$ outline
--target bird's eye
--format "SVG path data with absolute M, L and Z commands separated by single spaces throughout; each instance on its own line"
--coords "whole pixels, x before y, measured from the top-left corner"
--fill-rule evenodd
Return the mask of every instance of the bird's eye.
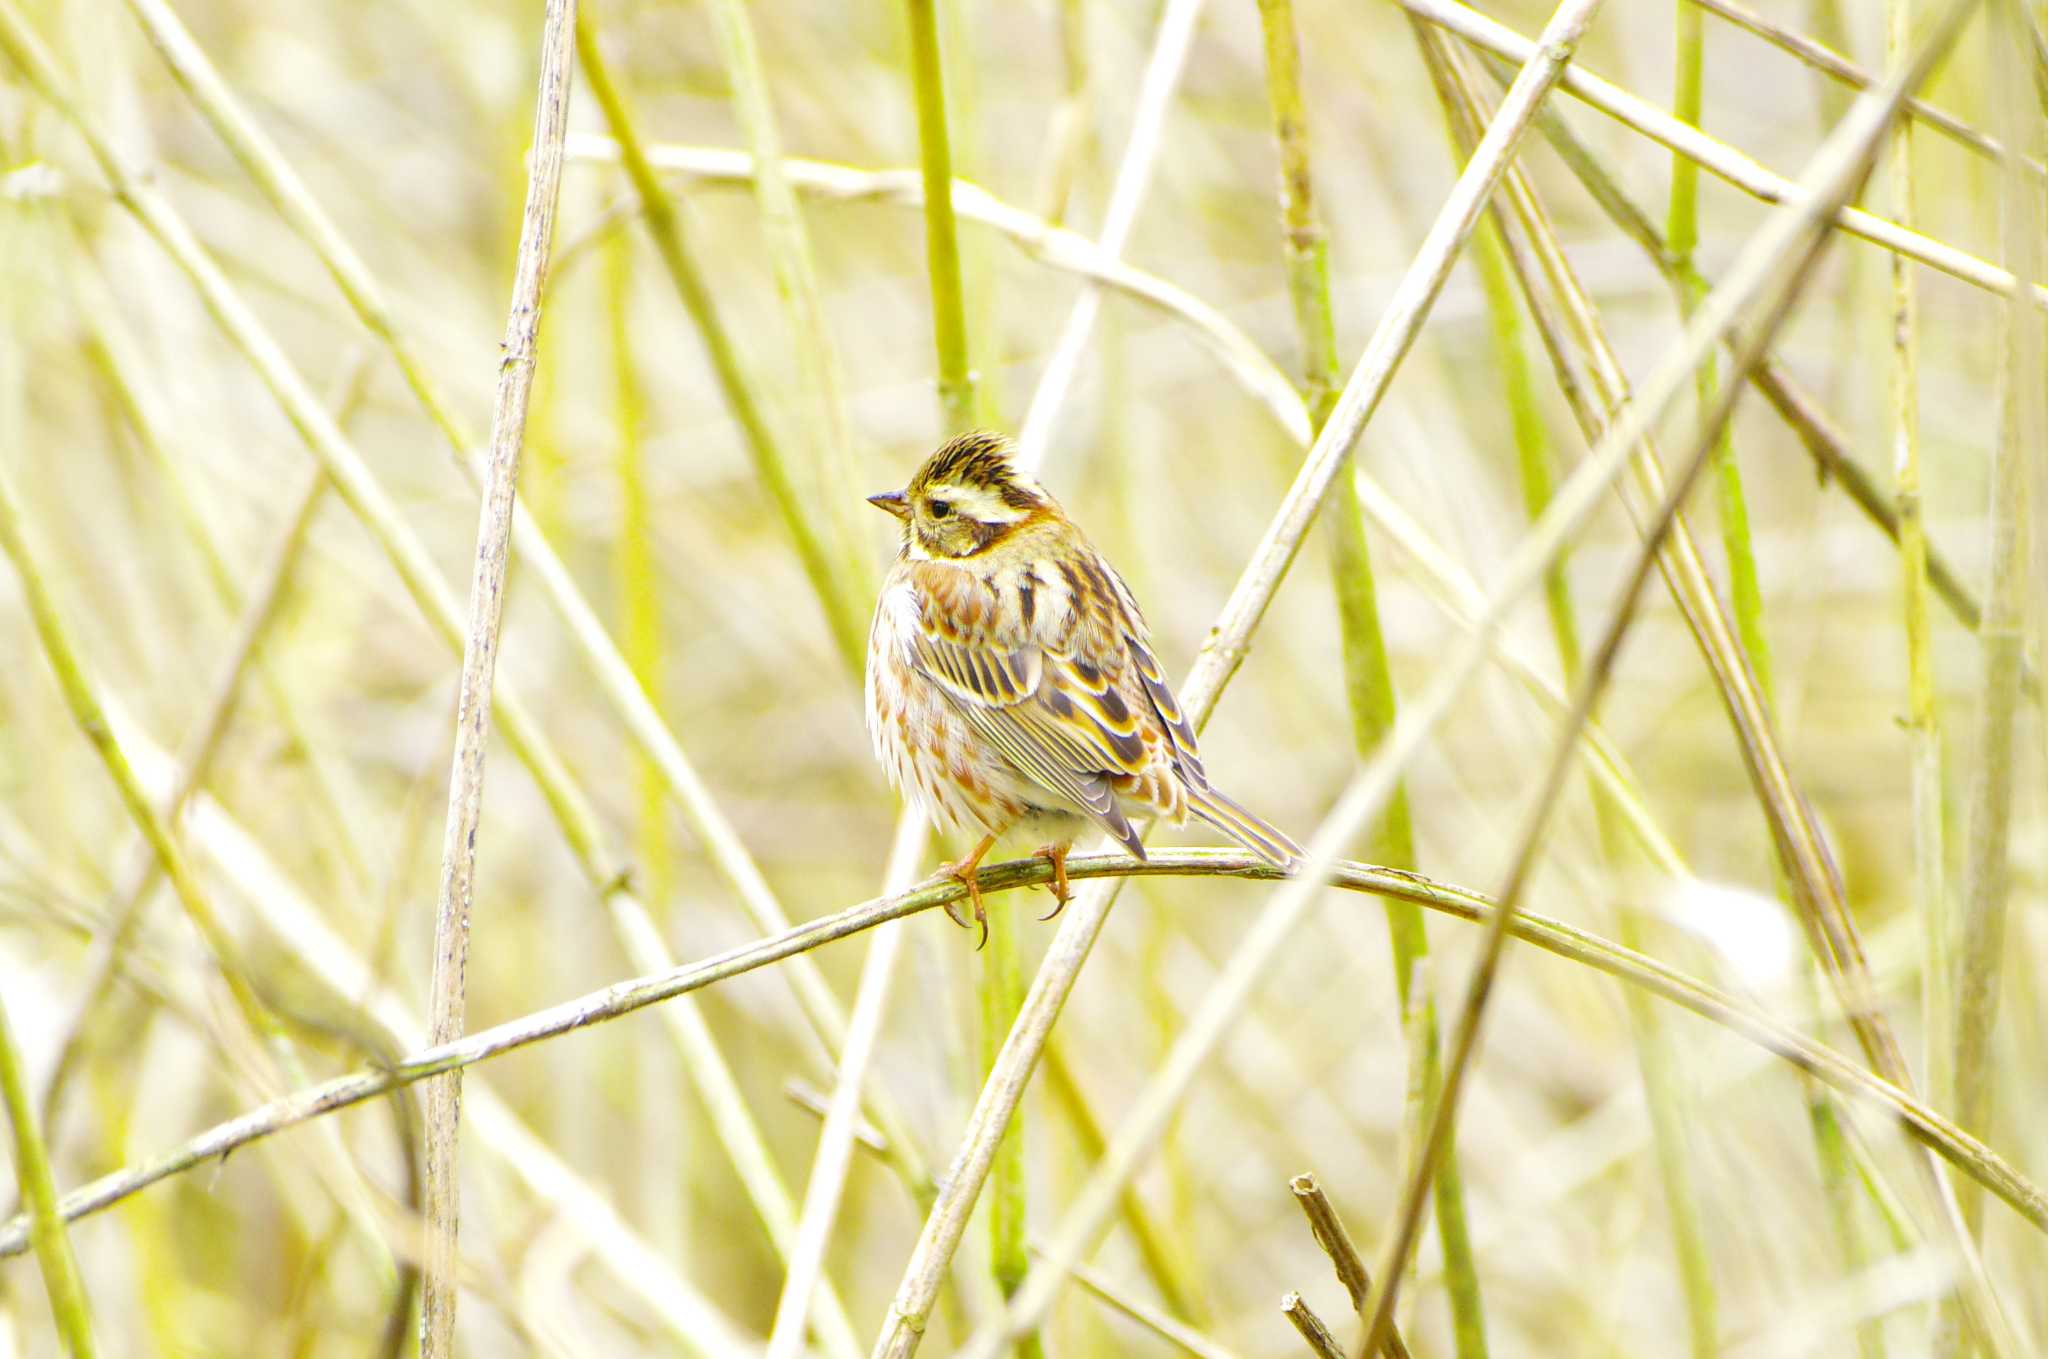
M 931 500 L 928 505 L 928 511 L 931 517 L 938 519 L 947 517 L 951 512 L 952 507 L 947 500 Z

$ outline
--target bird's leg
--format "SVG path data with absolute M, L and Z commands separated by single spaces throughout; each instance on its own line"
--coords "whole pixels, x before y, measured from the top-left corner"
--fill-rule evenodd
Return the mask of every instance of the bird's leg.
M 1054 908 L 1040 919 L 1048 921 L 1057 916 L 1072 897 L 1067 872 L 1067 859 L 1072 847 L 1071 843 L 1042 845 L 1036 852 L 1036 856 L 1046 858 L 1052 866 L 1053 876 L 1051 887 L 1055 900 Z
M 972 908 L 974 921 L 979 924 L 981 937 L 976 949 L 985 945 L 988 937 L 987 915 L 983 904 L 978 881 L 978 865 L 997 840 L 996 834 L 990 833 L 984 837 L 969 854 L 960 859 L 941 866 L 940 875 L 954 877 L 964 885 Z M 956 903 L 948 902 L 945 908 L 950 918 L 965 929 L 970 923 L 959 913 Z

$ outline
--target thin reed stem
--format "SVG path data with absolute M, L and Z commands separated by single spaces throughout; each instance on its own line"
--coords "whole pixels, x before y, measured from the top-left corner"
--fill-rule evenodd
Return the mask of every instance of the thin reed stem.
M 1733 273 L 1687 328 L 1695 357 L 1712 347 L 1715 331 L 1731 333 L 1740 307 L 1755 293 L 1772 292 L 1763 320 L 1738 345 L 1737 375 L 1744 376 L 1762 359 L 1770 337 L 1784 320 L 1826 237 L 1825 224 L 1860 184 L 1899 100 L 1918 84 L 1960 28 L 1971 7 L 1967 0 L 1959 0 L 1945 10 L 1931 40 L 1889 84 L 1883 97 L 1860 104 L 1827 141 L 1809 174 L 1809 193 L 1797 208 L 1780 213 L 1751 243 Z M 1407 1192 L 1382 1260 L 1400 1261 L 1419 1217 L 1429 1166 L 1440 1153 L 1505 935 L 1498 920 L 1473 972 L 1453 1042 L 1444 1102 L 1431 1128 L 1424 1155 Z M 1684 495 L 1733 409 L 1739 385 L 1719 399 L 1702 428 L 1676 487 L 1663 495 L 1652 533 L 1574 708 L 1569 730 L 1573 735 L 1588 713 L 1652 561 L 1652 547 L 1672 528 Z M 1510 913 L 1564 768 L 1568 742 L 1553 763 L 1547 791 L 1536 805 L 1503 894 L 1503 921 Z M 1676 365 L 1666 364 L 1648 386 L 1657 393 L 1626 412 L 1622 424 L 1648 423 L 1638 412 L 1669 402 Z M 1383 1278 L 1362 1352 L 1368 1354 L 1388 1319 L 1398 1278 Z M 1979 1325 L 1991 1333 L 1998 1311 L 1973 1260 L 1971 1303 Z M 1870 1055 L 1898 1069 L 1895 1048 L 1879 1044 Z M 1601 441 L 1603 450 L 1613 444 L 1617 426 Z M 1783 281 L 1773 289 L 1770 280 L 1782 271 Z
M 1863 513 L 1896 546 L 1902 546 L 1902 526 L 1894 495 L 1852 457 L 1850 441 L 1778 360 L 1766 360 L 1752 375 L 1752 381 L 1809 454 L 1820 477 L 1845 491 Z M 1537 124 L 1542 134 L 1614 224 L 1640 248 L 1676 292 L 1691 287 L 1698 270 L 1682 271 L 1674 262 L 1663 235 L 1604 168 L 1596 154 L 1583 143 L 1554 108 L 1540 112 Z M 1926 546 L 1930 586 L 1961 625 L 1974 632 L 1981 616 L 1981 605 L 1964 582 L 1961 572 L 1929 542 Z
M 77 123 L 117 193 L 193 279 L 224 329 L 256 366 L 358 516 L 384 549 L 429 620 L 450 643 L 461 634 L 453 599 L 368 469 L 335 427 L 306 406 L 302 384 L 251 314 L 240 305 L 170 205 L 125 171 L 105 140 L 63 92 L 52 71 L 41 83 L 45 95 Z M 367 266 L 353 251 L 284 158 L 250 118 L 161 0 L 152 0 L 136 10 L 184 85 L 270 202 L 320 256 L 362 322 L 382 341 L 466 471 L 481 484 L 480 459 L 385 306 Z M 758 927 L 773 930 L 788 919 L 729 822 L 546 537 L 515 502 L 514 542 L 523 562 L 538 578 L 598 677 L 600 690 L 646 754 Z M 599 842 L 595 819 L 561 763 L 501 684 L 499 704 L 509 744 L 526 759 L 579 858 L 598 884 L 609 884 L 617 873 Z M 845 1014 L 821 976 L 801 960 L 790 978 L 806 1016 L 827 1049 L 835 1049 L 845 1029 Z M 872 1114 L 890 1135 L 891 1163 L 917 1202 L 930 1199 L 930 1177 L 893 1106 L 876 1093 Z M 828 619 L 844 619 L 842 654 L 857 671 L 862 633 L 858 620 L 831 595 L 820 595 Z M 636 905 L 610 892 L 616 922 L 631 949 L 630 925 Z M 812 572 L 813 585 L 841 585 L 863 574 L 851 565 L 838 573 Z M 657 192 L 649 215 L 670 211 Z M 640 175 L 635 190 L 644 193 L 652 178 Z M 718 334 L 706 334 L 716 356 Z M 578 33 L 590 22 L 586 5 Z
M 1157 275 L 1117 259 L 1095 241 L 1006 203 L 975 184 L 956 178 L 951 182 L 955 219 L 980 223 L 1005 235 L 1035 259 L 1120 292 L 1192 327 L 1194 335 L 1298 443 L 1309 442 L 1308 421 L 1300 395 L 1289 378 L 1219 309 Z M 869 170 L 836 163 L 791 157 L 782 167 L 794 186 L 806 192 L 843 200 L 872 199 L 920 209 L 925 201 L 922 170 L 912 167 Z M 721 148 L 656 143 L 645 149 L 653 167 L 711 185 L 741 185 L 750 182 L 754 165 L 747 154 Z M 571 134 L 571 159 L 598 164 L 617 164 L 621 154 L 614 139 L 590 134 Z
M 605 243 L 604 298 L 613 382 L 619 513 L 615 566 L 619 603 L 622 653 L 641 691 L 655 697 L 663 693 L 665 647 L 661 616 L 655 526 L 644 444 L 645 396 L 631 341 L 631 302 L 634 280 L 632 239 L 621 232 Z M 634 862 L 647 900 L 658 903 L 670 900 L 676 872 L 666 816 L 666 787 L 658 762 L 643 748 L 634 751 L 635 797 Z
M 1730 606 L 1737 633 L 1760 690 L 1768 702 L 1772 693 L 1770 653 L 1763 628 L 1761 591 L 1739 464 L 1728 432 L 1725 428 L 1714 461 L 1721 539 L 1729 580 Z M 1698 165 L 1688 157 L 1673 153 L 1667 217 L 1667 245 L 1681 274 L 1692 280 L 1680 293 L 1681 316 L 1688 319 L 1706 290 L 1693 263 L 1698 237 Z M 1703 15 L 1692 0 L 1673 0 L 1676 40 L 1673 116 L 1695 130 L 1701 127 L 1704 60 Z M 1695 374 L 1696 400 L 1701 412 L 1713 408 L 1719 387 L 1715 356 L 1709 356 Z
M 235 1007 L 254 1033 L 267 1037 L 277 1036 L 275 1021 L 249 981 L 239 953 L 161 811 L 148 796 L 112 726 L 107 708 L 75 645 L 74 633 L 49 586 L 48 576 L 27 537 L 25 513 L 8 474 L 0 468 L 0 549 L 16 573 L 41 648 L 73 722 L 94 750 L 118 792 L 125 809 L 151 849 L 182 908 L 214 960 Z M 0 7 L 0 47 L 9 46 L 16 33 L 9 21 L 15 16 Z
M 904 926 L 899 922 L 880 926 L 869 944 L 833 1092 L 825 1113 L 769 1341 L 767 1359 L 793 1359 L 801 1350 L 812 1294 L 822 1274 L 825 1252 L 837 1216 L 860 1122 L 861 1087 L 880 1034 L 903 943 Z M 884 892 L 899 893 L 913 883 L 928 838 L 923 818 L 908 814 L 900 820 L 884 878 Z
M 1994 1055 L 2011 878 L 2010 845 L 2014 807 L 2015 729 L 2023 655 L 2029 496 L 2047 489 L 2029 485 L 2047 452 L 2048 423 L 2041 410 L 2044 349 L 2037 314 L 2016 298 L 2005 308 L 1998 422 L 1987 511 L 1989 556 L 1984 618 L 1979 633 L 1984 675 L 1977 716 L 1977 745 L 1957 946 L 1953 1065 L 1955 1114 L 1962 1125 L 1983 1130 L 1991 1125 L 1999 1067 Z M 2017 276 L 2032 277 L 2040 266 L 2041 190 L 2021 175 L 2016 161 L 2038 120 L 2023 110 L 2025 36 L 2014 4 L 1995 0 L 1987 29 L 1993 98 L 2009 140 L 1998 218 L 2004 258 Z M 1966 1185 L 1958 1190 L 1959 1205 L 1973 1233 L 1981 1230 L 1982 1197 Z
M 487 746 L 512 532 L 513 505 L 536 361 L 542 292 L 552 247 L 572 75 L 577 0 L 549 0 L 540 37 L 538 91 L 530 167 L 510 309 L 501 353 L 486 482 L 480 515 L 459 689 L 429 993 L 428 1040 L 447 1043 L 463 1032 L 466 1000 L 465 979 Z M 420 1324 L 422 1359 L 453 1356 L 458 1283 L 460 1075 L 454 1072 L 427 1085 L 422 1101 L 425 1135 L 423 1204 L 426 1230 Z
M 1191 1277 L 1183 1245 L 1174 1233 L 1150 1210 L 1136 1186 L 1129 1187 L 1122 1200 L 1122 1214 L 1148 1275 L 1172 1312 L 1198 1322 L 1205 1314 L 1200 1305 L 1201 1292 Z M 1100 1158 L 1106 1141 L 1099 1119 L 1081 1089 L 1065 1055 L 1063 1042 L 1056 1036 L 1045 1048 L 1044 1067 L 1048 1094 L 1065 1115 L 1078 1144 L 1083 1164 L 1091 1164 Z
M 1075 1265 L 1070 1272 L 1076 1283 L 1115 1311 L 1131 1319 L 1162 1340 L 1196 1359 L 1235 1359 L 1234 1352 L 1176 1318 L 1166 1315 L 1132 1295 L 1129 1290 L 1114 1283 L 1104 1274 L 1085 1265 Z
M 1922 509 L 1919 395 L 1919 326 L 1915 282 L 1904 258 L 1890 256 L 1891 342 L 1888 353 L 1888 404 L 1907 667 L 1907 715 L 1916 896 L 1924 944 L 1920 971 L 1925 1089 L 1946 1108 L 1953 1108 L 1954 922 L 1947 884 L 1946 810 L 1942 774 L 1942 740 L 1929 605 L 1930 547 Z M 1916 220 L 1913 125 L 1902 121 L 1891 133 L 1886 158 L 1891 215 L 1910 229 Z M 1887 0 L 1885 62 L 1887 72 L 1899 68 L 1910 54 L 1912 0 Z
M 0 0 L 0 44 L 43 95 L 76 125 L 122 204 L 130 210 L 192 281 L 213 318 L 257 372 L 329 475 L 343 499 L 377 542 L 432 628 L 450 647 L 460 647 L 462 615 L 442 575 L 371 471 L 166 199 L 125 167 L 97 127 L 86 118 L 9 0 Z M 644 750 L 653 755 L 686 817 L 749 915 L 766 931 L 787 928 L 787 916 L 743 844 L 546 540 L 522 513 L 515 522 L 515 539 L 524 564 L 538 575 L 599 677 L 600 687 Z M 623 946 L 640 965 L 652 968 L 669 962 L 666 947 L 636 895 L 628 889 L 588 799 L 509 683 L 496 684 L 495 716 L 511 749 L 526 765 L 590 883 L 602 893 Z M 823 977 L 807 959 L 798 959 L 789 978 L 808 1022 L 827 1052 L 842 1043 L 847 1019 Z M 888 1139 L 890 1161 L 918 1204 L 931 1200 L 931 1179 L 900 1116 L 878 1090 L 868 1111 Z M 723 1061 L 709 1062 L 701 1018 L 680 1014 L 672 1026 L 686 1047 L 685 1070 L 704 1078 L 707 1103 L 719 1109 Z M 726 1144 L 758 1204 L 788 1203 L 772 1178 L 745 1169 L 769 1164 L 758 1144 Z M 752 1125 L 748 1118 L 715 1119 L 723 1139 L 744 1136 Z M 777 1240 L 778 1213 L 764 1219 Z
M 1165 0 L 1138 90 L 1136 108 L 1096 245 L 1109 260 L 1120 259 L 1147 196 L 1162 142 L 1165 123 L 1205 0 Z M 1102 290 L 1090 282 L 1076 300 L 1046 362 L 1017 436 L 1020 461 L 1030 469 L 1042 467 L 1051 447 L 1053 431 L 1070 392 L 1100 310 Z

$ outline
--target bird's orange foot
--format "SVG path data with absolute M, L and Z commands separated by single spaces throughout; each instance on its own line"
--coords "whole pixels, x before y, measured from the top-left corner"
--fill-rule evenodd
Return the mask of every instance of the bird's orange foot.
M 986 911 L 982 899 L 978 879 L 978 869 L 980 862 L 995 842 L 996 836 L 988 835 L 966 856 L 961 859 L 941 866 L 940 875 L 954 878 L 965 887 L 972 910 L 973 924 L 960 912 L 957 902 L 948 902 L 945 906 L 948 916 L 957 924 L 967 929 L 979 925 L 980 933 L 977 949 L 986 945 L 989 931 Z
M 1043 845 L 1036 853 L 1037 857 L 1046 858 L 1052 866 L 1053 878 L 1050 888 L 1055 898 L 1054 908 L 1039 919 L 1048 921 L 1056 917 L 1072 898 L 1067 872 L 1067 859 L 1072 848 L 1071 844 L 1061 845 Z

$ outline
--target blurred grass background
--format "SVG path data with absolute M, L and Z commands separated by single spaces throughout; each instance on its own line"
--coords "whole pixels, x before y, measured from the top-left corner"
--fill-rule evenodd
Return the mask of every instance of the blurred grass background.
M 877 891 L 897 811 L 862 730 L 859 685 L 616 165 L 579 160 L 566 176 L 521 493 L 792 918 Z M 242 598 L 254 590 L 304 494 L 311 461 L 251 366 L 114 196 L 73 127 L 0 65 L 0 463 L 25 507 L 32 548 L 146 783 L 190 735 L 235 650 Z M 375 990 L 425 996 L 456 663 L 339 497 L 314 509 L 275 617 L 179 836 L 309 1075 L 373 1060 L 386 1041 L 360 1011 Z M 473 437 L 485 428 L 524 182 L 540 6 L 188 2 L 196 44 L 367 263 L 426 371 Z M 1287 1191 L 1291 1175 L 1316 1172 L 1369 1249 L 1401 1183 L 1406 1055 L 1380 906 L 1333 892 L 1200 1084 L 1138 1190 L 1169 1263 L 1123 1224 L 1096 1254 L 1095 1268 L 1242 1355 L 1303 1353 L 1275 1300 L 1300 1288 L 1327 1318 L 1345 1313 L 1327 1265 Z M 126 1165 L 291 1084 L 240 1036 L 199 939 L 162 888 L 108 987 L 93 992 L 94 943 L 111 930 L 135 836 L 61 699 L 11 573 L 0 583 L 0 985 L 34 1087 L 46 1088 L 73 1011 L 87 1006 L 75 1076 L 47 1129 L 58 1185 Z M 467 1133 L 470 1354 L 669 1354 L 685 1343 L 654 1294 L 594 1243 L 587 1207 L 608 1201 L 650 1259 L 764 1336 L 781 1261 L 662 1022 L 642 1016 L 475 1071 L 575 1183 L 573 1191 L 507 1169 L 505 1142 Z M 1695 1353 L 1640 1070 L 1619 988 L 1584 967 L 1518 950 L 1460 1119 L 1459 1158 L 1494 1353 Z M 377 1348 L 409 1253 L 402 1121 L 381 1103 L 335 1115 L 81 1221 L 70 1231 L 104 1353 L 363 1354 Z M 1756 550 L 1780 739 L 1799 785 L 1830 835 L 1884 998 L 1927 1092 L 1906 634 L 1896 553 L 1761 401 L 1742 406 L 1733 432 Z M 676 213 L 837 587 L 861 619 L 894 527 L 857 503 L 901 482 L 941 434 L 916 207 L 798 195 L 823 320 L 808 330 L 779 285 L 759 204 L 743 183 L 665 176 Z M 1692 1016 L 1662 1015 L 1717 1316 L 1709 1352 L 1924 1352 L 1940 1270 L 1903 1143 L 1882 1118 L 1845 1104 L 1850 1136 L 1905 1198 L 1904 1241 L 1854 1190 L 1847 1258 L 1817 1169 L 1802 1083 L 1753 1046 Z M 1600 716 L 1694 879 L 1615 867 L 1576 787 L 1547 843 L 1529 907 L 1646 948 L 1846 1051 L 1847 1029 L 1818 1006 L 1798 926 L 1776 904 L 1776 859 L 1718 695 L 1668 594 L 1653 587 Z M 315 388 L 449 580 L 464 578 L 476 496 L 407 382 L 151 49 L 135 15 L 111 2 L 19 6 L 80 95 L 80 109 L 168 201 Z M 1159 654 L 1177 676 L 1196 652 L 1302 452 L 1185 320 L 1111 289 L 1042 475 L 1144 602 Z M 1156 6 L 1053 1 L 938 6 L 957 175 L 1093 236 L 1104 213 L 1157 18 Z M 1304 1 L 1296 10 L 1340 365 L 1347 372 L 1458 166 L 1407 20 L 1396 5 Z M 1302 375 L 1277 212 L 1259 9 L 1206 6 L 1165 126 L 1165 143 L 1125 258 L 1216 308 L 1288 375 Z M 1526 525 L 1505 378 L 1508 357 L 1469 260 L 1455 274 L 1356 454 L 1443 550 L 1479 582 Z M 517 554 L 500 676 L 516 684 L 679 959 L 761 932 L 605 701 L 582 654 Z M 1228 881 L 1133 881 L 1060 1025 L 1058 1049 L 1079 1103 L 1113 1128 L 1270 890 Z M 493 749 L 469 975 L 469 1027 L 479 1028 L 640 971 L 532 779 Z M 1204 747 L 1219 783 L 1304 839 L 1353 770 L 1330 572 L 1305 553 Z M 863 170 L 909 170 L 920 160 L 904 17 L 897 6 L 744 6 L 783 150 Z M 1981 597 L 2010 329 L 1995 295 L 1914 269 L 1924 521 L 1933 544 Z M 1489 886 L 1541 769 L 1554 718 L 1496 671 L 1466 694 L 1408 780 L 1417 868 L 1440 881 Z M 949 1160 L 980 1078 L 970 941 L 934 916 L 913 925 L 871 1081 L 903 1114 L 918 1157 Z M 1887 255 L 1840 238 L 1775 350 L 1889 495 L 1893 334 Z M 1989 1125 L 1971 1128 L 2026 1173 L 2047 1111 L 2039 712 L 2023 704 Z M 743 150 L 750 143 L 717 5 L 585 6 L 641 137 Z M 773 968 L 696 998 L 772 1160 L 799 1200 L 819 1120 L 786 1092 L 831 1088 L 787 976 Z M 960 225 L 978 420 L 1013 430 L 1069 307 L 1084 285 L 972 220 Z M 1706 17 L 1701 123 L 1715 138 L 1794 174 L 1845 107 L 1845 95 L 1789 55 Z M 1667 285 L 1554 153 L 1531 137 L 1527 169 L 1625 367 L 1646 373 L 1680 325 Z M 923 1214 L 890 1172 L 864 1153 L 826 1260 L 862 1344 L 881 1317 Z M 1942 737 L 1947 896 L 1959 902 L 1980 765 L 1978 640 L 1936 607 L 1929 650 Z M 2000 171 L 1925 131 L 1914 137 L 1915 211 L 1928 236 L 1999 259 Z M 1424 571 L 1371 528 L 1378 605 L 1401 692 L 1417 689 L 1456 634 Z M 1671 107 L 1675 7 L 1611 4 L 1578 61 L 1659 106 Z M 1094 1154 L 1072 1099 L 1034 1089 L 1023 1110 L 1029 1223 L 1049 1228 Z M 2039 152 L 2041 108 L 1999 105 L 1996 42 L 1982 15 L 1922 97 L 1987 133 L 2017 127 Z M 2048 1336 L 2048 1255 L 2025 1222 L 1993 1203 L 1985 1256 L 2019 1334 Z M 1551 103 L 1659 222 L 1670 154 L 1560 94 Z M 1071 1289 L 1044 1335 L 1057 1354 L 1174 1353 L 1168 1339 Z M 1885 65 L 1884 7 L 1842 0 L 1757 0 L 1872 71 Z M 1635 534 L 1617 505 L 1574 551 L 1569 572 L 1585 628 L 1601 618 Z M 0 1267 L 0 1353 L 59 1353 L 33 1263 Z M 1697 260 L 1709 278 L 1769 208 L 1703 177 Z M 1434 1231 L 1401 1312 L 1418 1354 L 1455 1353 Z M 984 1232 L 970 1233 L 930 1342 L 936 1353 L 994 1298 Z M 1540 426 L 1567 467 L 1585 448 L 1532 334 Z M 1469 926 L 1432 920 L 1434 987 L 1463 977 Z M 849 1001 L 862 944 L 815 956 Z M 1523 654 L 1553 655 L 1534 601 L 1516 618 Z M 1484 9 L 1525 35 L 1548 9 L 1511 0 Z M 312 947 L 279 924 L 286 900 L 333 937 Z M 571 128 L 609 130 L 580 72 Z M 1720 581 L 1711 494 L 1694 515 Z

